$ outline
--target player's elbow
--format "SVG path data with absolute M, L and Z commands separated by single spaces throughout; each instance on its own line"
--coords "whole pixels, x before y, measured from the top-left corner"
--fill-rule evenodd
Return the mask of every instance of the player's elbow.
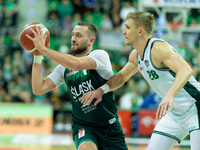
M 190 76 L 193 75 L 193 71 L 190 67 L 188 72 Z
M 40 90 L 32 89 L 34 90 L 32 90 L 34 95 L 42 95 L 44 93 Z
M 74 71 L 79 71 L 80 69 L 80 65 L 79 67 L 76 63 L 76 65 L 73 65 L 71 69 Z
M 185 76 L 187 76 L 189 78 L 193 75 L 193 71 L 190 67 L 186 67 L 188 68 L 185 68 L 181 74 L 183 74 L 184 72 Z

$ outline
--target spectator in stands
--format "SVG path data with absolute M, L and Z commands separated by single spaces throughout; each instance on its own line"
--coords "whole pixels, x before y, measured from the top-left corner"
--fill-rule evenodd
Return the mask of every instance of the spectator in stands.
M 124 22 L 126 19 L 126 17 L 129 12 L 133 12 L 136 11 L 136 8 L 131 5 L 133 4 L 129 1 L 125 1 L 124 4 L 123 4 L 121 9 L 120 10 L 120 17 Z
M 123 110 L 128 110 L 137 111 L 143 102 L 143 98 L 140 93 L 139 95 L 138 89 L 139 87 L 135 81 L 133 79 L 132 77 L 131 79 L 127 81 L 127 86 L 124 87 L 125 89 L 119 100 L 119 108 Z
M 14 27 L 16 26 L 17 20 L 18 10 L 17 1 L 15 0 L 6 0 L 5 3 L 5 12 L 7 15 L 8 13 L 11 18 L 11 26 Z
M 127 14 L 130 12 L 135 12 L 136 10 L 137 9 L 133 7 L 131 2 L 128 0 L 129 1 L 125 1 L 124 4 L 123 3 L 121 10 L 120 8 L 120 13 L 119 13 L 121 20 L 122 18 L 121 30 L 124 30 L 124 26 L 126 19 Z
M 69 41 L 65 38 L 61 40 L 61 43 L 58 49 L 59 52 L 69 54 L 70 53 L 70 49 L 68 45 L 69 45 Z
M 0 88 L 3 88 L 4 87 L 4 83 L 3 70 L 1 68 L 0 73 Z
M 61 32 L 61 27 L 60 26 L 61 22 L 60 22 L 58 14 L 55 12 L 51 12 L 53 13 L 49 14 L 49 18 L 47 18 L 46 26 L 51 34 L 51 37 L 59 37 Z
M 8 52 L 7 51 L 7 47 L 4 43 L 4 37 L 0 37 L 0 66 L 2 69 L 3 65 L 4 61 L 3 61 L 5 56 Z
M 96 5 L 96 0 L 82 0 L 82 1 L 84 8 L 84 13 L 94 12 L 94 9 Z
M 77 13 L 76 12 L 73 16 L 72 21 L 72 28 L 75 27 L 76 24 L 82 20 L 81 14 Z
M 5 98 L 6 92 L 5 88 L 4 87 L 0 85 L 0 102 L 3 102 Z M 2 76 L 0 75 L 1 78 Z M 0 81 L 1 79 L 0 77 Z
M 103 18 L 100 23 L 101 27 L 101 29 L 105 30 L 106 31 L 114 29 L 113 28 L 113 26 L 112 21 L 108 15 L 109 14 L 103 14 Z
M 199 64 L 198 65 L 198 60 L 197 59 L 199 55 L 200 57 L 200 53 L 197 48 L 194 48 L 193 51 L 191 51 L 189 58 L 190 63 L 191 61 L 192 66 L 198 66 Z
M 15 0 L 9 0 L 5 2 L 5 13 L 2 26 L 2 30 L 1 31 L 3 35 L 7 34 L 11 36 L 15 33 L 15 28 L 17 20 L 18 8 Z
M 4 23 L 5 11 L 5 4 L 4 0 L 0 0 L 0 26 L 1 28 Z
M 22 48 L 19 42 L 18 36 L 16 33 L 12 36 L 11 41 L 9 47 L 10 51 L 13 52 L 18 51 L 22 52 Z
M 188 49 L 187 45 L 181 42 L 179 42 L 179 46 L 177 50 L 178 53 L 182 56 L 184 60 L 189 61 L 187 59 Z
M 73 3 L 69 0 L 61 0 L 61 2 L 59 6 L 58 7 L 58 11 L 60 18 L 61 22 L 65 17 L 66 16 L 72 16 L 74 12 L 74 10 Z
M 83 15 L 84 11 L 84 6 L 83 8 L 82 0 L 73 0 L 74 12 L 74 14 L 77 13 L 81 15 Z
M 113 16 L 112 17 L 113 29 L 117 31 L 121 31 L 121 25 L 122 21 L 119 15 L 120 14 L 115 13 L 111 15 Z
M 72 29 L 72 16 L 70 16 L 66 15 L 61 22 L 61 27 L 62 33 L 61 31 L 62 37 L 63 38 L 68 38 L 66 39 L 70 38 L 71 33 Z
M 25 68 L 21 53 L 21 51 L 14 51 L 13 54 L 12 64 L 13 68 L 17 69 L 20 75 L 24 75 L 25 73 Z
M 10 82 L 12 79 L 13 73 L 13 69 L 12 60 L 10 55 L 6 55 L 4 59 L 3 68 L 2 66 L 3 70 L 3 78 L 4 78 L 6 83 Z

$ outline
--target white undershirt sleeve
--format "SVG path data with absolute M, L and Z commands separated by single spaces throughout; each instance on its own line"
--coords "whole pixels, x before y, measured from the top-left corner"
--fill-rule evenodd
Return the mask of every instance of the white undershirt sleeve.
M 99 75 L 103 78 L 107 80 L 110 79 L 111 76 L 113 76 L 113 72 L 109 56 L 107 52 L 103 50 L 95 50 L 91 52 L 88 56 L 93 58 L 95 60 L 97 67 L 95 68 Z
M 65 69 L 62 65 L 58 65 L 53 71 L 52 73 L 47 76 L 48 77 L 53 81 L 56 86 L 57 87 L 58 87 L 64 83 L 65 83 L 64 78 L 64 73 Z

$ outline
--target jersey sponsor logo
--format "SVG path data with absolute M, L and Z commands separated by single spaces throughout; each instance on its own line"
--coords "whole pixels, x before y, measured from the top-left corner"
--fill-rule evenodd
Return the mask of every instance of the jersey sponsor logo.
M 90 112 L 96 109 L 96 106 L 94 105 L 83 105 L 81 108 L 82 110 L 85 114 Z
M 110 125 L 111 124 L 115 123 L 116 119 L 117 118 L 113 118 L 109 120 Z
M 85 136 L 85 131 L 82 127 L 82 129 L 79 129 L 78 134 L 78 138 L 80 138 L 84 136 Z
M 193 126 L 189 128 L 188 127 L 188 131 L 192 130 L 196 128 L 196 126 Z
M 65 75 L 67 76 L 67 77 L 74 74 L 78 72 L 79 71 L 75 71 L 71 72 Z
M 147 67 L 150 65 L 148 60 L 145 60 L 144 62 Z
M 82 83 L 75 87 L 71 86 L 71 92 L 73 96 L 74 99 L 78 99 L 76 98 L 78 97 L 89 91 L 92 91 L 96 89 L 93 87 L 91 83 L 91 79 L 88 81 L 82 82 Z
M 139 67 L 139 71 L 145 70 L 144 69 L 144 67 Z

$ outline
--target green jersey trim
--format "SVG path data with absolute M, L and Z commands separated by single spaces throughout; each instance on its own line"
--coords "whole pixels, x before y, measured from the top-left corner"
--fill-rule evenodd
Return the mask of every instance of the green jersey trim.
M 75 146 L 77 147 L 78 149 L 80 145 L 85 142 L 90 142 L 94 143 L 98 148 L 97 143 L 90 139 L 85 139 L 83 140 L 82 140 L 79 142 L 80 143 Z
M 183 88 L 187 91 L 188 94 L 196 100 L 195 104 L 197 108 L 198 114 L 198 121 L 200 126 L 200 91 L 197 89 L 188 81 L 184 86 Z M 173 75 L 172 76 L 176 77 L 175 76 L 176 74 L 172 71 L 169 72 Z
M 195 99 L 197 102 L 195 103 L 200 105 L 200 91 L 193 86 L 188 80 L 187 82 L 184 86 L 183 88 L 187 91 L 189 95 Z M 169 71 L 171 75 L 175 78 L 176 74 L 177 73 L 172 72 L 174 71 Z
M 152 38 L 149 38 L 145 46 L 142 59 L 141 59 L 143 62 L 145 52 L 148 45 L 151 39 Z M 138 55 L 139 55 L 139 54 L 138 53 Z
M 174 136 L 170 134 L 159 131 L 153 130 L 153 133 L 162 135 L 173 138 L 174 139 L 178 141 L 179 144 L 181 141 L 180 139 L 175 136 Z

